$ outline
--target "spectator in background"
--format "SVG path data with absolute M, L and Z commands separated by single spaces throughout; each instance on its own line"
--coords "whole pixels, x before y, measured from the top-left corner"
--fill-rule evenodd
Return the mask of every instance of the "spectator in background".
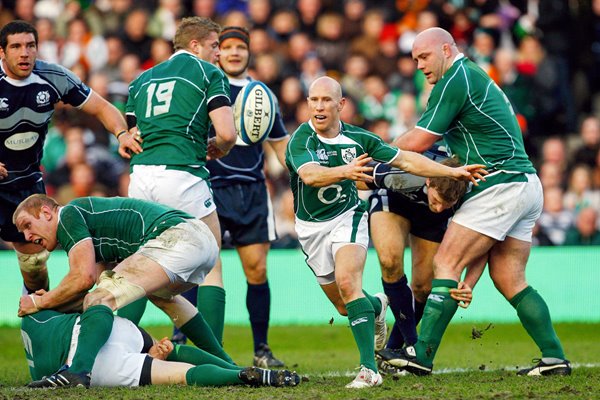
M 279 104 L 283 120 L 286 127 L 290 126 L 297 125 L 295 118 L 295 112 L 298 104 L 304 101 L 305 97 L 301 82 L 297 77 L 292 75 L 285 78 L 282 82 L 279 99 Z
M 585 208 L 590 207 L 600 210 L 600 191 L 592 189 L 592 176 L 590 167 L 584 164 L 578 164 L 570 171 L 568 188 L 564 198 L 564 205 L 566 209 L 571 210 L 576 214 Z
M 164 61 L 168 60 L 173 53 L 173 48 L 171 42 L 161 38 L 157 38 L 152 41 L 150 56 L 148 60 L 141 65 L 141 70 L 146 70 Z
M 581 140 L 580 146 L 574 151 L 573 158 L 576 163 L 582 163 L 587 165 L 592 168 L 596 165 L 596 156 L 600 148 L 600 119 L 595 116 L 587 116 L 581 124 L 579 135 Z
M 92 34 L 86 21 L 82 17 L 77 17 L 69 21 L 67 31 L 67 39 L 61 50 L 61 54 L 60 61 L 63 66 L 70 68 L 77 64 L 81 64 L 87 73 L 99 71 L 105 65 L 108 59 L 108 49 L 105 39 L 100 35 L 94 35 Z
M 544 188 L 544 203 L 542 212 L 537 222 L 538 230 L 538 235 L 541 235 L 541 231 L 548 238 L 552 245 L 562 245 L 565 239 L 566 232 L 572 224 L 574 220 L 572 211 L 565 209 L 563 203 L 563 190 L 557 186 L 556 187 Z
M 347 97 L 349 96 L 355 99 L 361 99 L 366 95 L 364 85 L 366 77 L 369 75 L 371 67 L 369 62 L 363 54 L 359 53 L 355 53 L 347 56 L 344 63 L 344 72 L 340 81 L 343 91 Z
M 70 168 L 69 181 L 58 188 L 55 198 L 58 203 L 64 205 L 77 198 L 88 196 L 107 197 L 110 191 L 103 185 L 97 182 L 96 178 L 96 174 L 93 167 L 86 163 L 79 163 Z
M 301 66 L 306 57 L 310 54 L 314 53 L 315 49 L 314 43 L 308 34 L 301 32 L 297 32 L 290 37 L 286 54 L 288 62 L 287 69 L 289 75 L 298 75 L 301 71 Z M 254 39 L 251 34 L 251 44 L 254 43 Z M 251 47 L 252 54 L 257 54 L 253 51 L 253 47 Z
M 367 121 L 372 121 L 383 118 L 389 121 L 392 121 L 396 112 L 396 107 L 398 96 L 396 92 L 391 92 L 381 77 L 377 75 L 371 75 L 365 79 L 365 83 L 364 84 L 366 93 L 365 96 L 360 99 L 358 105 L 360 113 L 364 116 Z
M 544 188 L 552 188 L 557 187 L 562 189 L 565 185 L 564 173 L 560 165 L 552 162 L 543 162 L 539 169 L 540 180 Z
M 345 0 L 343 5 L 344 23 L 344 33 L 343 31 L 344 40 L 351 41 L 360 35 L 362 31 L 361 26 L 361 22 L 363 19 L 367 8 L 365 0 Z
M 131 53 L 137 55 L 142 63 L 150 58 L 150 51 L 153 39 L 147 33 L 149 18 L 148 12 L 143 9 L 139 8 L 133 10 L 127 14 L 123 29 L 120 35 L 126 53 Z
M 396 70 L 387 77 L 387 83 L 391 90 L 396 90 L 402 93 L 410 93 L 416 96 L 421 92 L 424 84 L 424 75 L 420 73 L 417 74 L 416 65 L 412 59 L 412 57 L 409 52 L 408 54 L 400 54 L 396 62 Z
M 392 139 L 394 139 L 402 134 L 415 127 L 420 115 L 417 111 L 417 101 L 415 96 L 411 93 L 400 94 L 397 100 L 397 110 L 390 129 L 390 135 Z
M 566 171 L 568 162 L 567 157 L 567 153 L 565 141 L 562 138 L 555 136 L 549 137 L 543 142 L 542 149 L 542 163 L 548 162 L 556 164 L 560 169 L 563 174 Z
M 268 25 L 272 12 L 271 2 L 268 0 L 248 0 L 248 14 L 253 28 L 255 29 L 259 28 L 264 30 L 268 28 Z
M 102 20 L 105 34 L 110 35 L 119 33 L 122 29 L 125 23 L 126 17 L 133 7 L 133 0 L 110 0 L 110 8 L 102 13 Z
M 291 35 L 299 30 L 299 23 L 297 14 L 291 9 L 276 10 L 272 17 L 267 31 L 278 44 L 285 44 L 290 39 Z
M 173 40 L 177 26 L 177 24 L 183 14 L 183 8 L 181 0 L 160 0 L 158 6 L 150 18 L 148 25 L 148 32 L 152 37 L 161 38 L 168 42 Z
M 216 0 L 192 0 L 192 5 L 191 14 L 196 16 L 208 18 L 212 19 L 216 19 L 217 15 L 216 6 Z
M 386 24 L 382 30 L 379 39 L 379 53 L 373 67 L 373 72 L 385 79 L 394 72 L 396 71 L 396 66 L 399 55 L 398 36 L 397 27 L 393 24 Z
M 322 60 L 324 68 L 329 71 L 334 71 L 339 74 L 342 68 L 340 61 L 344 59 L 348 51 L 348 42 L 343 39 L 343 29 L 344 19 L 340 14 L 328 12 L 319 16 L 317 20 L 317 24 L 316 28 L 318 36 L 315 40 L 315 49 L 320 59 Z
M 600 230 L 598 230 L 598 211 L 590 206 L 581 210 L 577 216 L 575 226 L 568 230 L 564 244 L 564 245 L 579 246 L 600 245 Z
M 274 40 L 265 29 L 258 28 L 254 29 L 250 32 L 251 41 L 252 45 L 251 50 L 255 56 L 258 55 L 274 52 L 276 48 Z
M 306 53 L 305 59 L 301 62 L 300 69 L 300 80 L 302 84 L 304 92 L 308 92 L 308 89 L 313 81 L 317 78 L 325 75 L 327 73 L 324 69 L 321 61 L 317 54 L 313 52 Z
M 354 53 L 359 53 L 364 54 L 372 65 L 378 61 L 376 60 L 379 50 L 379 39 L 385 23 L 385 18 L 383 12 L 378 9 L 371 9 L 365 13 L 365 16 L 362 23 L 362 34 L 352 40 L 350 47 L 350 51 Z
M 592 171 L 592 184 L 594 188 L 595 189 L 599 190 L 600 188 L 600 150 L 599 150 L 596 155 L 596 162 Z
M 468 51 L 469 55 L 476 64 L 490 75 L 496 45 L 494 35 L 490 29 L 481 28 L 477 28 L 473 35 L 473 41 Z
M 59 49 L 60 45 L 56 38 L 53 21 L 46 18 L 41 18 L 36 21 L 35 26 L 38 32 L 38 53 L 39 59 L 54 63 L 59 63 Z M 0 26 L 3 25 L 0 21 Z
M 323 9 L 322 0 L 297 0 L 296 5 L 299 15 L 300 30 L 308 34 L 313 38 L 317 35 L 316 29 L 317 19 Z

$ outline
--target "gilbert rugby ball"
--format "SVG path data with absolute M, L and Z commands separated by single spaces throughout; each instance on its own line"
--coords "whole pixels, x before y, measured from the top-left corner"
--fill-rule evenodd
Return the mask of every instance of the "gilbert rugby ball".
M 236 130 L 239 138 L 246 145 L 253 145 L 258 144 L 265 140 L 272 128 L 274 123 L 276 110 L 274 98 L 271 92 L 265 84 L 259 81 L 251 81 L 242 88 L 235 101 L 233 109 Z

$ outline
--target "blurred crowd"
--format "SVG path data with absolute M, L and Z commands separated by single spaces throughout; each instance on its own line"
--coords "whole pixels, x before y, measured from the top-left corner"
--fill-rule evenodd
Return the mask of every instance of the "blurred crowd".
M 481 66 L 505 92 L 520 121 L 528 153 L 536 165 L 544 186 L 545 208 L 535 230 L 535 245 L 568 245 L 600 244 L 600 0 L 269 0 L 0 0 L 0 26 L 15 18 L 33 22 L 39 33 L 39 58 L 64 65 L 83 79 L 90 87 L 123 111 L 130 82 L 141 72 L 167 59 L 173 51 L 171 42 L 179 19 L 191 15 L 209 17 L 223 25 L 247 26 L 251 33 L 251 76 L 266 83 L 278 97 L 282 115 L 290 134 L 308 117 L 305 99 L 308 86 L 315 78 L 327 74 L 340 80 L 348 100 L 341 116 L 344 121 L 367 128 L 389 142 L 416 124 L 431 89 L 409 54 L 416 33 L 437 25 L 450 31 L 462 51 Z M 126 162 L 116 154 L 117 142 L 99 123 L 73 108 L 58 108 L 46 142 L 43 164 L 49 194 L 63 204 L 79 196 L 126 196 L 129 170 Z M 286 172 L 272 154 L 268 154 L 266 173 L 277 213 L 276 219 L 280 239 L 273 247 L 295 247 L 293 202 Z

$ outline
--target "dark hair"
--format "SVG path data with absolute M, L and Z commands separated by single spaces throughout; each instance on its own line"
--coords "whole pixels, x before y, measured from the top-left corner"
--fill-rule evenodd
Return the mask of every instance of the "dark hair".
M 38 35 L 37 31 L 34 26 L 27 22 L 22 20 L 15 20 L 6 24 L 0 31 L 0 47 L 5 50 L 8 43 L 8 36 L 10 35 L 22 33 L 31 33 L 34 35 L 36 47 L 38 43 Z

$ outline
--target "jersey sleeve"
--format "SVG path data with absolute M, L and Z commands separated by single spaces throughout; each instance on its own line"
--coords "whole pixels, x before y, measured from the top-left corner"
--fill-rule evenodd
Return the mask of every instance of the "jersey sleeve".
M 368 135 L 367 145 L 365 149 L 371 158 L 377 161 L 385 163 L 389 163 L 394 160 L 399 153 L 399 149 L 385 142 L 379 137 L 373 134 Z
M 434 134 L 443 135 L 449 128 L 464 106 L 468 95 L 468 84 L 464 78 L 463 71 L 459 68 L 453 75 L 437 83 L 434 87 L 429 98 L 425 111 L 417 123 L 416 126 Z
M 67 253 L 77 244 L 82 241 L 87 239 L 91 239 L 92 235 L 86 221 L 81 212 L 76 206 L 71 205 L 67 205 L 60 210 L 60 216 L 57 231 L 57 239 L 63 248 Z
M 61 98 L 62 102 L 66 103 L 78 108 L 82 107 L 92 93 L 91 89 L 81 81 L 79 77 L 69 70 L 61 66 L 64 74 L 64 82 L 59 87 L 61 90 Z
M 207 99 L 208 111 L 213 110 L 223 106 L 231 106 L 229 81 L 225 76 L 222 71 L 210 64 L 210 70 L 207 70 L 208 87 L 207 88 Z
M 286 150 L 286 162 L 288 169 L 297 173 L 300 168 L 305 165 L 311 163 L 319 164 L 319 159 L 316 152 L 316 142 L 309 136 L 303 135 L 298 131 L 292 135 Z

